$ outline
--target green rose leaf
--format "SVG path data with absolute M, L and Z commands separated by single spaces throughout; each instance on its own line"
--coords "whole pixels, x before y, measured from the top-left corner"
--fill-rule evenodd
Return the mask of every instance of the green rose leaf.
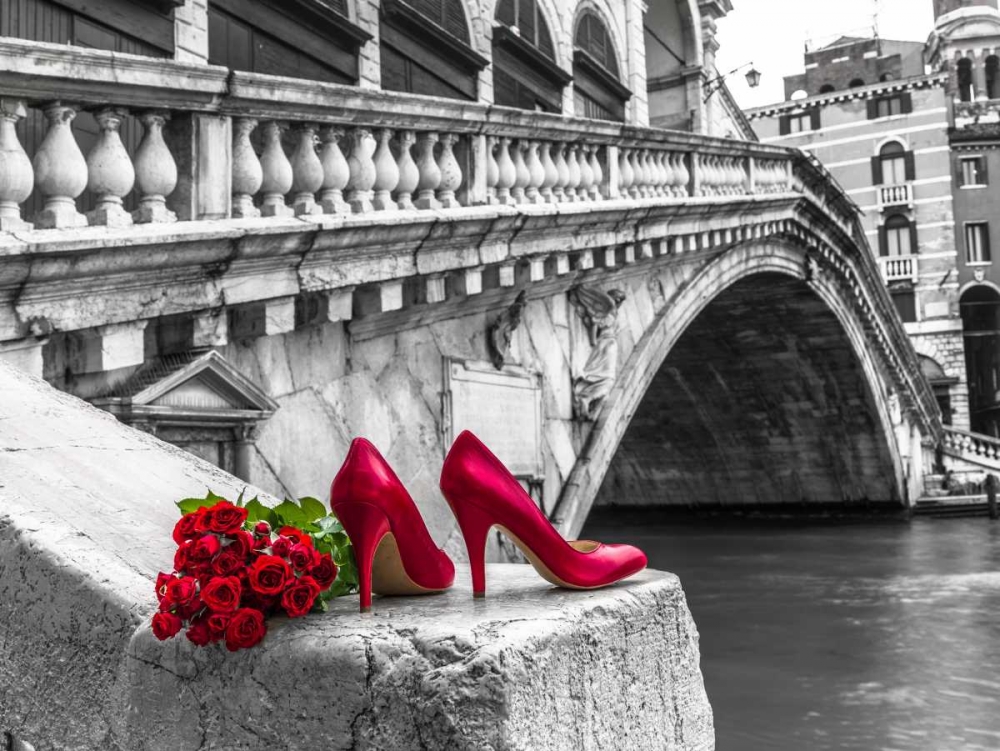
M 304 497 L 299 499 L 300 506 L 302 511 L 305 516 L 307 521 L 314 522 L 326 517 L 328 513 L 323 503 L 316 499 L 311 497 Z
M 288 525 L 298 528 L 309 522 L 301 508 L 293 501 L 286 499 L 273 509 L 277 516 L 280 525 Z

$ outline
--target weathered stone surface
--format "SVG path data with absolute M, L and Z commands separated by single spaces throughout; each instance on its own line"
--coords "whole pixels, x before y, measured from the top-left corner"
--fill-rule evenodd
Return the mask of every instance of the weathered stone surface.
M 441 750 L 658 749 L 705 751 L 714 748 L 712 718 L 698 665 L 698 637 L 676 576 L 648 570 L 626 584 L 594 592 L 556 591 L 525 565 L 497 565 L 489 570 L 489 598 L 472 599 L 467 568 L 461 565 L 454 590 L 422 598 L 376 598 L 374 614 L 359 615 L 355 597 L 336 601 L 329 613 L 298 620 L 274 619 L 263 646 L 233 655 L 220 646 L 198 650 L 181 637 L 161 644 L 149 632 L 156 572 L 170 565 L 174 547 L 170 535 L 178 514 L 172 500 L 210 488 L 233 496 L 244 484 L 186 453 L 116 422 L 112 417 L 0 363 L 0 550 L 0 729 L 39 749 L 121 751 L 294 748 Z
M 263 649 L 231 655 L 222 648 L 198 650 L 183 642 L 158 643 L 145 628 L 132 639 L 125 677 L 132 703 L 122 735 L 136 741 L 135 751 L 202 747 L 253 749 L 277 748 L 496 750 L 550 751 L 586 749 L 705 750 L 714 748 L 712 718 L 698 665 L 697 634 L 676 576 L 647 571 L 628 584 L 589 593 L 554 590 L 525 565 L 500 563 L 490 568 L 489 596 L 482 602 L 471 598 L 467 568 L 459 567 L 457 586 L 445 594 L 420 598 L 376 598 L 372 615 L 358 615 L 354 598 L 341 600 L 326 614 L 296 621 L 274 620 Z

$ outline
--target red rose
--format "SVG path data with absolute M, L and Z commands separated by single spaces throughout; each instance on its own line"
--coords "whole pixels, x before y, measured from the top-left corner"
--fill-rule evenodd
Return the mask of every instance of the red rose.
M 320 586 L 311 576 L 305 575 L 294 581 L 284 590 L 281 600 L 281 604 L 288 616 L 293 618 L 305 615 L 311 610 L 316 599 L 320 592 Z
M 297 571 L 302 571 L 306 570 L 315 564 L 318 559 L 318 555 L 314 548 L 305 545 L 301 543 L 297 543 L 289 549 L 288 557 L 290 562 Z
M 279 537 L 270 544 L 274 555 L 284 557 L 288 555 L 293 543 L 291 539 L 287 537 Z
M 321 591 L 325 591 L 331 587 L 337 576 L 339 569 L 328 552 L 320 556 L 318 562 L 313 565 L 309 570 L 309 574 L 315 579 Z
M 191 562 L 198 563 L 207 562 L 219 552 L 221 548 L 221 544 L 218 538 L 212 534 L 206 534 L 196 540 L 188 552 L 188 557 Z
M 307 533 L 295 527 L 289 526 L 284 526 L 279 531 L 279 535 L 293 538 L 293 543 L 297 541 L 308 546 L 313 547 L 313 542 L 312 537 Z
M 212 561 L 211 566 L 212 572 L 219 576 L 228 576 L 236 574 L 239 570 L 245 566 L 245 556 L 241 555 L 235 547 L 231 545 L 222 549 L 219 555 Z
M 269 522 L 261 520 L 257 522 L 254 527 L 254 531 L 255 535 L 262 537 L 270 535 L 271 528 Z
M 233 575 L 226 577 L 214 577 L 201 589 L 200 596 L 203 602 L 213 611 L 223 613 L 234 612 L 239 607 L 241 591 L 241 585 L 239 579 Z
M 221 637 L 213 634 L 208 625 L 207 617 L 200 617 L 192 621 L 188 627 L 186 633 L 186 638 L 197 646 L 204 646 L 217 640 Z
M 168 574 L 161 572 L 157 575 L 156 586 L 156 593 L 158 601 L 162 602 L 166 594 L 167 586 L 175 577 L 173 574 Z
M 161 601 L 161 610 L 167 611 L 173 608 L 186 605 L 196 598 L 197 592 L 197 581 L 194 577 L 186 576 L 179 578 L 174 578 L 170 581 L 166 583 L 166 590 L 163 598 Z
M 195 538 L 201 530 L 201 525 L 205 510 L 202 508 L 194 512 L 183 515 L 176 524 L 173 531 L 173 539 L 179 546 L 187 540 Z
M 254 537 L 248 532 L 242 531 L 238 531 L 227 536 L 229 539 L 224 548 L 225 550 L 232 549 L 239 555 L 246 559 L 252 549 L 254 542 Z
M 236 651 L 243 648 L 249 648 L 259 643 L 266 634 L 266 627 L 263 614 L 258 610 L 251 608 L 241 608 L 232 616 L 226 629 L 225 636 L 226 647 L 230 651 Z
M 219 639 L 223 638 L 227 627 L 231 619 L 231 614 L 225 613 L 210 613 L 206 619 L 206 624 L 213 637 L 213 641 Z
M 176 572 L 183 574 L 186 570 L 189 564 L 190 551 L 194 544 L 194 541 L 188 541 L 178 547 L 174 557 L 174 568 Z
M 160 640 L 165 640 L 170 638 L 177 634 L 182 627 L 182 619 L 172 613 L 158 612 L 153 616 L 152 623 L 152 630 L 156 638 Z
M 247 517 L 248 510 L 237 506 L 224 499 L 208 509 L 203 523 L 205 530 L 222 534 L 231 534 L 241 529 Z
M 282 558 L 272 555 L 262 555 L 249 567 L 249 581 L 252 588 L 257 592 L 263 595 L 276 595 L 282 592 L 288 579 L 292 577 L 292 572 L 287 562 Z

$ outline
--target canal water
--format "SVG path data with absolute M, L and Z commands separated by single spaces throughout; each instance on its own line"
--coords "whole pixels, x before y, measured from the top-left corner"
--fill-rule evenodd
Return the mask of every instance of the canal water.
M 715 717 L 718 751 L 1000 751 L 1000 523 L 980 518 L 857 523 L 767 523 L 736 520 L 689 522 L 601 513 L 588 524 L 581 537 L 633 543 L 647 551 L 651 566 L 679 574 L 700 634 L 702 670 Z

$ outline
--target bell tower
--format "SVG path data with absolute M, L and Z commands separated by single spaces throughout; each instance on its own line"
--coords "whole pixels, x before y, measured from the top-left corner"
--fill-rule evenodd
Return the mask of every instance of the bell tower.
M 945 14 L 960 8 L 971 7 L 989 7 L 994 9 L 998 9 L 998 0 L 934 0 L 934 8 L 935 20 Z

